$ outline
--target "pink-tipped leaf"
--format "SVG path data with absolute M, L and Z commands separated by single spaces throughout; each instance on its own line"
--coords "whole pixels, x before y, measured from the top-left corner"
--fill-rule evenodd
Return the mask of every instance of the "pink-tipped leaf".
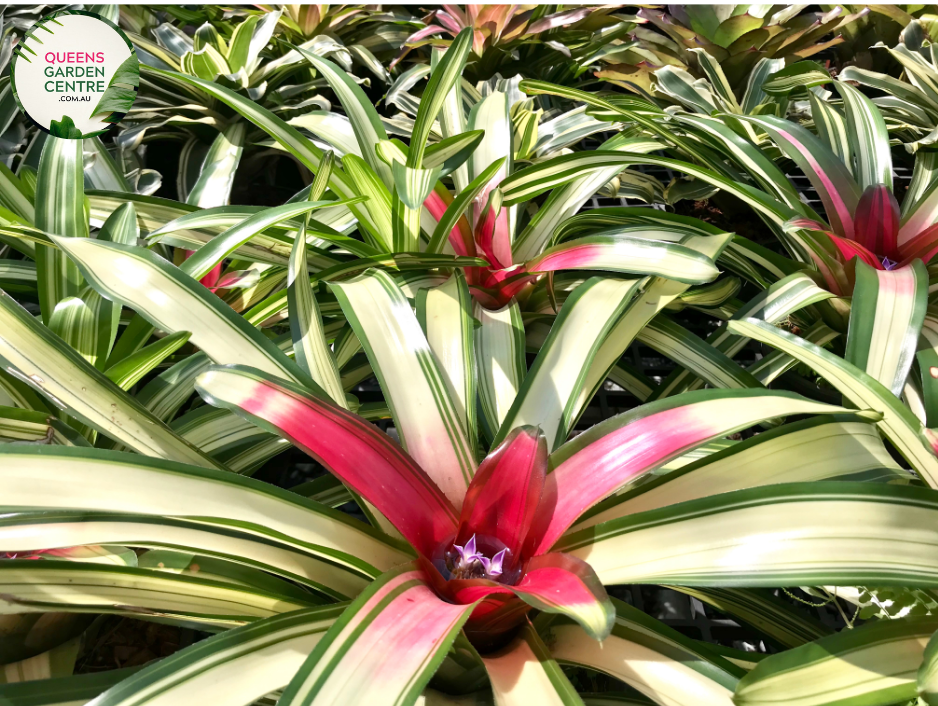
M 873 185 L 866 189 L 861 197 L 857 208 L 855 222 L 855 241 L 880 257 L 895 261 L 900 259 L 897 243 L 900 215 L 898 202 L 890 189 L 883 185 Z
M 495 538 L 504 544 L 513 560 L 518 557 L 528 530 L 532 523 L 540 500 L 547 468 L 548 451 L 545 438 L 538 428 L 527 426 L 515 430 L 480 465 L 468 489 L 460 523 L 459 541 L 464 541 L 473 534 L 487 535 Z
M 843 408 L 815 402 L 791 393 L 769 390 L 701 390 L 650 403 L 595 426 L 558 449 L 549 459 L 554 472 L 548 474 L 543 502 L 553 514 L 539 513 L 537 526 L 529 532 L 527 555 L 545 554 L 582 513 L 629 482 L 709 440 L 729 434 L 767 419 L 797 414 L 818 414 L 844 412 Z
M 199 376 L 195 387 L 210 404 L 231 410 L 246 419 L 289 440 L 324 465 L 350 487 L 375 506 L 419 552 L 429 557 L 443 541 L 453 536 L 457 527 L 455 510 L 440 490 L 417 464 L 394 440 L 366 421 L 334 404 L 327 397 L 313 397 L 299 388 L 266 376 L 253 369 L 236 366 L 216 366 Z

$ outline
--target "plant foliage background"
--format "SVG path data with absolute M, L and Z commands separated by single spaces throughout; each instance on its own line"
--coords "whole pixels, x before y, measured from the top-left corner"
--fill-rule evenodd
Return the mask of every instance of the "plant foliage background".
M 37 20 L 62 6 L 3 7 L 0 63 L 0 704 L 275 704 L 585 704 L 890 706 L 938 703 L 938 264 L 938 10 L 926 5 L 461 6 L 357 5 L 87 5 L 126 30 L 141 64 L 137 100 L 108 134 L 78 141 L 38 131 L 18 113 L 7 74 L 15 47 Z

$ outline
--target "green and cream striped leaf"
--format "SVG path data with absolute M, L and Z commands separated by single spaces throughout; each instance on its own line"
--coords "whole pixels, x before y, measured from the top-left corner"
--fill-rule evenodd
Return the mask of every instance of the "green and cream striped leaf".
M 700 338 L 664 314 L 660 314 L 639 332 L 637 339 L 677 363 L 715 388 L 753 388 L 762 387 L 761 383 L 751 374 L 718 349 Z M 659 388 L 658 393 L 664 392 Z
M 473 315 L 473 302 L 465 276 L 457 269 L 447 282 L 439 286 L 420 290 L 416 303 L 417 315 L 428 342 L 449 387 L 449 392 L 462 426 L 471 447 L 475 448 L 478 437 L 476 399 L 476 380 L 475 321 Z
M 767 78 L 772 74 L 784 67 L 784 59 L 766 57 L 759 60 L 753 68 L 747 78 L 746 86 L 741 106 L 741 112 L 745 114 L 753 113 L 758 106 L 769 101 L 768 96 L 764 91 L 762 87 Z
M 111 327 L 110 305 L 108 306 L 107 321 L 102 321 L 100 309 L 104 300 L 93 289 L 84 293 L 92 306 L 87 305 L 82 297 L 67 297 L 59 301 L 48 322 L 48 329 L 81 355 L 84 359 L 97 368 L 101 368 L 108 352 Z M 105 325 L 99 327 L 99 322 Z
M 928 617 L 889 621 L 878 621 L 833 635 L 762 660 L 738 685 L 735 697 L 736 706 L 751 706 L 784 703 L 793 706 L 829 706 L 844 704 L 888 705 L 907 702 L 917 696 L 916 677 L 928 639 L 938 630 L 938 618 Z
M 576 401 L 586 382 L 591 365 L 605 339 L 643 283 L 642 281 L 593 277 L 582 284 L 567 298 L 533 364 L 524 379 L 516 397 L 501 426 L 493 444 L 499 443 L 513 429 L 522 425 L 540 426 L 547 439 L 548 448 L 552 450 L 565 441 L 576 419 Z
M 0 445 L 0 475 L 3 479 L 6 507 L 37 508 L 37 498 L 42 498 L 42 508 L 56 509 L 80 507 L 90 511 L 134 513 L 182 518 L 191 517 L 207 523 L 288 543 L 343 567 L 355 577 L 376 575 L 411 558 L 410 548 L 339 512 L 262 482 L 228 472 L 104 450 L 57 447 L 41 448 Z
M 476 303 L 474 307 L 475 318 L 481 323 L 475 332 L 475 343 L 478 374 L 479 406 L 481 413 L 481 423 L 486 430 L 486 438 L 493 438 L 511 409 L 527 371 L 525 355 L 525 331 L 519 304 L 514 299 L 499 310 L 490 310 Z
M 871 409 L 881 413 L 884 417 L 877 425 L 918 474 L 932 487 L 938 486 L 938 461 L 928 436 L 916 416 L 878 381 L 852 364 L 815 345 L 756 319 L 746 319 L 729 322 L 729 331 L 737 335 L 743 335 L 767 344 L 795 358 L 810 367 L 823 377 L 849 400 L 860 408 Z
M 167 422 L 174 417 L 177 411 L 194 392 L 195 378 L 213 363 L 204 352 L 197 352 L 173 365 L 148 382 L 136 395 L 137 400 L 156 417 L 162 421 Z
M 241 160 L 247 128 L 243 120 L 231 123 L 224 131 L 218 134 L 205 156 L 201 166 L 198 178 L 186 197 L 186 203 L 202 208 L 207 208 L 228 205 L 235 175 Z
M 549 249 L 525 265 L 528 271 L 533 272 L 561 269 L 574 270 L 578 269 L 599 270 L 660 277 L 688 284 L 700 284 L 712 281 L 720 272 L 710 259 L 694 250 L 675 243 L 657 241 L 643 238 L 640 231 L 648 230 L 640 226 L 620 229 L 610 234 L 598 234 L 570 240 Z
M 83 152 L 91 157 L 92 163 L 84 168 L 85 181 L 88 188 L 116 191 L 131 192 L 132 190 L 121 168 L 117 164 L 99 137 L 94 137 L 83 140 Z
M 589 562 L 604 584 L 637 583 L 738 587 L 894 585 L 938 586 L 938 531 L 934 530 L 938 501 L 931 489 L 858 482 L 794 483 L 735 491 L 632 515 L 566 534 L 553 548 Z
M 347 202 L 321 201 L 300 201 L 262 210 L 237 224 L 210 240 L 180 266 L 181 270 L 195 279 L 200 279 L 214 267 L 266 229 L 284 221 L 310 212 L 320 208 L 347 204 Z M 295 239 L 300 238 L 301 233 L 296 233 Z
M 197 623 L 209 628 L 228 628 L 306 607 L 290 598 L 247 587 L 237 587 L 232 584 L 135 568 L 73 562 L 14 560 L 0 564 L 0 614 L 46 612 L 111 613 L 135 618 L 152 617 L 183 624 Z
M 211 467 L 218 465 L 175 434 L 68 345 L 40 323 L 7 295 L 0 291 L 0 358 L 17 371 L 17 377 L 39 391 L 56 405 L 103 434 L 145 455 Z
M 785 320 L 792 314 L 808 306 L 833 297 L 834 295 L 818 286 L 810 276 L 802 272 L 797 272 L 775 282 L 734 313 L 732 319 L 737 320 L 751 317 L 765 320 L 769 323 L 776 324 Z M 747 345 L 748 339 L 732 333 L 729 329 L 730 323 L 724 323 L 706 339 L 706 343 L 732 359 Z M 662 397 L 673 395 L 687 389 L 698 389 L 703 383 L 689 370 L 680 370 L 671 374 L 659 387 L 658 395 Z
M 163 706 L 208 701 L 218 706 L 242 706 L 284 687 L 345 607 L 338 605 L 297 610 L 265 619 L 213 636 L 149 666 L 110 688 L 95 700 L 95 706 Z
M 619 174 L 622 170 L 618 165 L 594 170 L 573 180 L 567 184 L 554 190 L 513 243 L 513 256 L 516 262 L 523 262 L 537 256 L 554 237 L 556 228 L 580 210 L 584 203 Z M 621 133 L 602 145 L 600 149 L 612 149 L 634 153 L 638 152 L 645 153 L 659 150 L 663 145 L 648 138 L 639 128 L 633 131 Z
M 407 167 L 418 169 L 424 166 L 424 153 L 433 124 L 443 108 L 447 98 L 454 86 L 459 84 L 473 41 L 473 31 L 466 27 L 456 37 L 440 60 L 432 65 L 432 71 L 419 106 L 411 136 L 411 147 L 407 159 Z
M 191 341 L 209 355 L 216 363 L 249 365 L 286 379 L 306 385 L 314 384 L 305 373 L 267 338 L 202 285 L 154 253 L 142 248 L 125 246 L 86 239 L 72 241 L 60 238 L 58 242 L 78 264 L 88 280 L 102 295 L 133 309 L 152 325 L 168 332 L 192 331 Z
M 151 68 L 152 73 L 173 78 L 197 87 L 230 107 L 270 135 L 305 166 L 315 173 L 319 168 L 323 153 L 299 132 L 272 113 L 263 108 L 253 101 L 215 83 L 192 76 Z M 348 199 L 358 195 L 347 175 L 339 170 L 334 170 L 330 180 L 330 187 L 339 198 Z M 374 235 L 374 229 L 367 210 L 353 204 L 350 209 L 360 223 Z M 166 218 L 163 223 L 172 219 Z
M 481 657 L 491 684 L 496 706 L 526 706 L 534 700 L 545 706 L 583 706 L 583 701 L 558 664 L 552 657 L 549 650 L 532 626 L 528 624 L 523 627 L 520 635 L 501 651 Z
M 16 445 L 41 445 L 88 446 L 88 441 L 69 425 L 45 412 L 7 406 L 0 406 L 0 443 Z
M 374 147 L 382 140 L 387 140 L 388 136 L 380 118 L 371 101 L 357 83 L 344 71 L 330 61 L 299 47 L 292 48 L 308 61 L 327 82 L 338 98 L 350 121 L 359 145 L 363 158 L 371 169 L 379 176 L 386 187 L 391 188 L 393 181 L 389 167 L 376 155 Z
M 352 602 L 323 637 L 290 682 L 278 702 L 282 706 L 319 706 L 349 704 L 351 699 L 376 706 L 414 703 L 441 664 L 476 604 L 456 605 L 441 601 L 427 583 L 422 571 L 411 563 L 385 573 Z
M 624 682 L 659 704 L 670 706 L 732 706 L 733 690 L 744 671 L 710 650 L 707 646 L 684 636 L 635 608 L 612 598 L 617 613 L 611 635 L 602 642 L 595 641 L 576 625 L 564 619 L 538 620 L 543 635 L 553 657 L 562 664 L 585 667 L 607 674 Z
M 842 161 L 852 174 L 854 173 L 853 154 L 845 116 L 839 107 L 832 105 L 809 90 L 808 96 L 811 107 L 811 113 L 818 135 L 826 144 L 831 151 Z
M 418 270 L 423 271 L 437 268 L 476 267 L 488 265 L 484 259 L 443 254 L 409 253 L 394 253 L 360 258 L 320 271 L 310 278 L 311 283 L 328 282 L 376 268 L 382 268 L 394 272 L 400 272 Z M 287 291 L 278 291 L 258 303 L 245 314 L 245 319 L 253 325 L 260 325 L 273 317 L 284 318 L 283 313 L 288 307 Z M 407 287 L 408 296 L 414 296 L 411 287 Z
M 451 395 L 445 375 L 409 303 L 400 288 L 388 274 L 380 270 L 370 270 L 363 275 L 332 285 L 332 289 L 364 349 L 378 379 L 405 449 L 429 475 L 456 507 L 460 508 L 475 468 L 474 453 L 462 425 L 458 406 Z
M 909 266 L 889 271 L 877 270 L 858 259 L 855 268 L 855 282 L 851 306 L 845 359 L 877 380 L 898 396 L 901 392 L 913 362 L 928 303 L 928 273 L 921 260 L 916 260 Z
M 646 285 L 643 291 L 637 295 L 603 341 L 588 371 L 585 383 L 576 397 L 576 418 L 580 415 L 637 335 L 655 315 L 688 289 L 689 285 L 664 279 L 656 278 Z M 681 244 L 705 255 L 715 261 L 734 237 L 729 234 L 691 234 L 682 239 Z
M 106 370 L 105 375 L 123 390 L 128 390 L 159 365 L 167 358 L 188 342 L 191 335 L 188 331 L 181 331 L 163 337 L 130 355 Z
M 124 544 L 138 548 L 169 549 L 221 559 L 275 575 L 322 593 L 331 600 L 356 596 L 368 583 L 368 579 L 330 561 L 327 556 L 310 551 L 295 543 L 278 541 L 274 533 L 262 536 L 222 526 L 158 516 L 121 513 L 101 513 L 83 510 L 49 510 L 40 512 L 6 513 L 0 520 L 0 545 L 2 551 L 14 554 L 25 553 L 38 547 L 48 550 L 66 549 L 80 546 Z M 307 602 L 323 602 L 312 595 Z M 294 592 L 288 588 L 284 593 Z
M 624 169 L 630 166 L 645 164 L 670 168 L 701 180 L 736 196 L 780 226 L 800 213 L 761 191 L 723 176 L 709 169 L 675 159 L 653 155 L 637 155 L 598 150 L 571 154 L 549 159 L 512 174 L 500 186 L 504 196 L 504 205 L 511 205 L 529 200 L 546 191 L 566 183 L 592 169 L 616 166 Z
M 917 676 L 917 688 L 920 699 L 930 706 L 938 705 L 938 639 L 933 635 L 926 646 Z
M 447 242 L 452 230 L 466 213 L 477 197 L 501 169 L 506 159 L 500 157 L 485 168 L 461 191 L 447 208 L 434 230 L 425 252 L 432 254 L 441 252 Z
M 342 385 L 336 360 L 327 344 L 323 328 L 323 323 L 315 293 L 307 275 L 307 261 L 305 227 L 300 230 L 296 239 L 291 256 L 287 287 L 290 327 L 293 343 L 294 358 L 298 366 L 324 390 L 327 395 L 340 406 L 347 407 L 347 403 Z
M 853 415 L 816 417 L 782 426 L 760 434 L 631 489 L 596 506 L 573 529 L 578 530 L 610 520 L 716 494 L 780 483 L 817 481 L 841 477 L 862 479 L 866 476 L 880 480 L 908 478 L 908 474 L 894 461 L 881 440 L 873 423 L 879 415 L 857 412 Z
M 893 182 L 892 163 L 888 132 L 882 115 L 877 107 L 855 87 L 841 81 L 835 81 L 834 86 L 843 99 L 848 137 L 852 153 L 856 160 L 856 179 L 862 191 L 873 185 L 884 185 L 891 190 Z
M 673 589 L 698 599 L 722 612 L 727 613 L 754 627 L 762 634 L 767 635 L 786 648 L 799 646 L 830 634 L 834 631 L 818 620 L 806 615 L 787 602 L 775 596 L 771 589 L 749 588 L 701 587 L 677 586 Z
M 233 472 L 249 475 L 266 461 L 290 448 L 289 443 L 232 414 L 202 406 L 187 413 L 171 423 L 171 427 L 184 438 L 220 462 Z
M 35 223 L 35 210 L 32 199 L 21 179 L 16 176 L 4 163 L 0 170 L 0 206 L 7 209 L 19 219 L 26 223 Z
M 87 238 L 89 232 L 84 207 L 84 187 L 82 141 L 49 137 L 45 142 L 39 167 L 36 198 L 35 225 L 40 231 L 68 238 Z M 78 269 L 65 254 L 58 249 L 39 244 L 36 248 L 36 259 L 40 304 L 44 321 L 49 324 L 56 306 L 61 300 L 78 295 L 82 282 Z
M 798 361 L 794 358 L 780 351 L 773 351 L 751 365 L 747 370 L 751 373 L 764 385 L 768 385 L 783 374 L 797 365 Z M 822 322 L 818 322 L 807 331 L 804 335 L 805 340 L 822 347 L 839 337 L 840 333 L 832 329 Z

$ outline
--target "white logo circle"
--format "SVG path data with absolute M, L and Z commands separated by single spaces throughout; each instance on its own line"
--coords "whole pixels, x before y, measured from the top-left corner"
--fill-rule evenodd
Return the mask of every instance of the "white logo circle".
M 80 11 L 65 11 L 47 16 L 35 24 L 17 45 L 11 71 L 13 90 L 21 110 L 42 129 L 57 137 L 81 139 L 102 133 L 122 118 L 134 101 L 139 83 L 139 65 L 132 44 L 114 24 L 94 14 Z

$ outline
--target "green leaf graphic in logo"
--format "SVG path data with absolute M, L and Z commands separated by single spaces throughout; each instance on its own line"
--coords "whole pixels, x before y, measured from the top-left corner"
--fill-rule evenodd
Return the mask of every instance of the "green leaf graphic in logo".
M 136 97 L 136 89 L 139 85 L 139 66 L 136 56 L 132 54 L 118 68 L 92 115 L 108 114 L 101 119 L 105 122 L 118 122 L 121 116 L 129 110 Z
M 60 121 L 52 120 L 50 128 L 50 133 L 53 137 L 75 139 L 80 139 L 83 137 L 82 133 L 75 125 L 71 117 L 64 115 Z

